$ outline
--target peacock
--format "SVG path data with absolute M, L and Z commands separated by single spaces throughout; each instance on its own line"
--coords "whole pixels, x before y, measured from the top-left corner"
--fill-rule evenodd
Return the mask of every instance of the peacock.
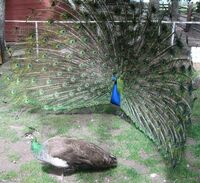
M 94 144 L 83 140 L 71 138 L 63 136 L 56 136 L 47 140 L 44 143 L 40 144 L 35 136 L 31 135 L 32 140 L 31 145 L 31 149 L 36 158 L 42 162 L 63 169 L 62 180 L 64 173 L 71 174 L 78 170 L 98 170 L 110 168 L 113 168 L 117 166 L 117 161 L 116 157 L 105 151 L 101 148 Z
M 25 106 L 34 107 L 51 112 L 69 112 L 85 108 L 108 104 L 117 106 L 132 123 L 147 136 L 154 141 L 158 148 L 167 160 L 174 166 L 180 161 L 186 139 L 186 131 L 187 127 L 191 122 L 191 108 L 193 99 L 191 74 L 193 73 L 193 68 L 192 63 L 189 57 L 182 54 L 185 50 L 180 38 L 175 33 L 171 33 L 170 25 L 162 24 L 162 20 L 166 17 L 164 14 L 156 11 L 152 4 L 147 5 L 141 1 L 131 3 L 121 0 L 116 0 L 114 4 L 110 5 L 104 0 L 89 1 L 83 0 L 52 0 L 51 6 L 46 9 L 34 10 L 34 16 L 39 16 L 41 12 L 48 11 L 52 14 L 52 18 L 48 19 L 47 23 L 39 26 L 38 40 L 35 39 L 36 35 L 32 33 L 26 38 L 25 47 L 25 56 L 11 59 L 10 64 L 10 71 L 7 75 L 3 75 L 1 80 L 4 84 L 2 91 L 10 98 L 10 102 L 17 106 Z M 171 37 L 175 35 L 176 40 L 171 45 Z

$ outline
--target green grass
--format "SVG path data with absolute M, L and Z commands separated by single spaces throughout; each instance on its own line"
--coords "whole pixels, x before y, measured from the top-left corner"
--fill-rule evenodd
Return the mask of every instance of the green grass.
M 200 144 L 198 144 L 194 146 L 193 154 L 198 158 L 200 158 Z
M 135 169 L 126 167 L 127 166 L 120 165 L 119 164 L 117 168 L 106 171 L 100 172 L 93 172 L 85 173 L 87 172 L 80 173 L 76 176 L 78 177 L 77 179 L 82 183 L 96 183 L 94 182 L 102 183 L 109 182 L 107 181 L 114 183 L 150 183 L 150 179 L 147 177 L 138 173 Z
M 197 183 L 197 180 L 199 180 L 199 174 L 196 172 L 195 172 L 188 167 L 187 166 L 188 162 L 183 160 L 181 164 L 174 169 L 167 169 L 167 175 L 168 179 L 172 181 L 172 182 L 176 181 L 178 183 Z
M 41 166 L 42 165 L 35 161 L 31 161 L 33 162 L 30 162 L 21 166 L 21 168 L 19 174 L 20 183 L 57 183 L 57 180 L 51 177 L 46 172 L 42 171 Z
M 96 183 L 94 182 L 104 183 L 109 180 L 113 183 L 150 183 L 150 173 L 157 173 L 170 182 L 183 183 L 197 183 L 200 179 L 198 172 L 200 168 L 200 100 L 199 98 L 194 105 L 192 116 L 193 120 L 192 125 L 188 131 L 188 137 L 192 138 L 197 143 L 186 147 L 186 151 L 190 151 L 196 160 L 193 164 L 183 157 L 183 160 L 175 169 L 171 169 L 168 164 L 166 164 L 162 157 L 158 152 L 157 148 L 154 143 L 150 140 L 141 132 L 132 125 L 117 116 L 105 114 L 79 115 L 64 115 L 49 114 L 35 110 L 27 113 L 23 113 L 18 119 L 15 119 L 15 112 L 18 110 L 5 106 L 0 106 L 0 138 L 8 140 L 10 143 L 14 143 L 22 139 L 15 129 L 11 128 L 11 126 L 21 126 L 22 134 L 29 131 L 28 126 L 36 128 L 41 135 L 38 139 L 43 140 L 56 135 L 67 135 L 85 139 L 91 142 L 108 147 L 108 150 L 119 158 L 126 160 L 133 161 L 142 165 L 149 171 L 149 174 L 143 176 L 137 168 L 133 168 L 128 165 L 119 164 L 117 168 L 101 172 L 80 172 L 75 174 L 76 182 L 85 183 Z M 54 183 L 59 182 L 48 173 L 49 167 L 43 168 L 41 164 L 37 161 L 32 161 L 20 165 L 20 171 L 9 171 L 0 173 L 0 182 L 4 180 L 9 182 L 16 180 L 21 183 Z M 12 149 L 8 148 L 8 153 L 7 157 L 10 162 L 16 161 L 17 162 L 24 157 L 20 154 L 15 153 Z M 105 111 L 101 105 L 100 112 L 116 113 L 117 110 L 110 109 L 106 105 Z M 200 91 L 196 91 L 196 95 L 200 97 Z M 141 151 L 145 153 L 147 157 L 143 157 Z M 69 177 L 65 177 L 66 182 Z M 190 167 L 186 166 L 190 163 Z
M 15 179 L 18 175 L 18 173 L 14 171 L 8 171 L 6 172 L 0 172 L 0 182 L 3 181 L 1 182 L 6 181 L 7 181 Z

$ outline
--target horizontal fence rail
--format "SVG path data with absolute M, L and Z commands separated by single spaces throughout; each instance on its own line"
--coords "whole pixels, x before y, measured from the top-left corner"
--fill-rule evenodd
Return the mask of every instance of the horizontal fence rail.
M 44 23 L 48 23 L 48 21 L 42 21 L 24 20 L 5 20 L 6 23 L 29 23 L 34 24 L 35 30 L 36 48 L 36 52 L 38 58 L 39 55 L 39 24 Z M 176 26 L 180 24 L 200 25 L 200 22 L 198 21 L 161 21 L 162 24 L 169 24 L 172 26 L 171 33 L 172 31 L 171 44 L 172 45 L 174 44 L 175 36 Z M 82 24 L 89 23 L 93 24 L 98 22 L 94 21 L 54 21 L 54 23 L 71 24 Z M 124 21 L 113 21 L 116 23 L 120 23 Z M 126 21 L 123 22 L 126 23 L 130 22 L 132 21 Z M 153 22 L 158 22 L 157 20 L 153 20 Z M 141 21 L 144 22 L 146 21 Z

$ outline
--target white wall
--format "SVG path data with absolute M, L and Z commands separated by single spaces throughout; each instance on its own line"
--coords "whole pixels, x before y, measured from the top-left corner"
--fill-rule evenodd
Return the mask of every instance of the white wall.
M 195 63 L 200 63 L 200 47 L 192 47 L 191 50 L 192 61 Z

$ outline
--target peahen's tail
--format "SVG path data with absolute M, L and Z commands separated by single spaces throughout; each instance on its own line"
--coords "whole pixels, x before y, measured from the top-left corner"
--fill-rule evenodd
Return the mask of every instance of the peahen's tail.
M 186 128 L 187 124 L 190 119 L 192 95 L 192 86 L 190 75 L 192 72 L 192 66 L 191 61 L 186 58 L 180 58 L 182 45 L 178 37 L 174 45 L 170 45 L 171 35 L 168 26 L 161 24 L 162 18 L 153 22 L 154 9 L 151 7 L 144 8 L 143 2 L 130 4 L 123 1 L 117 1 L 116 6 L 112 7 L 107 6 L 104 0 L 100 0 L 93 2 L 78 0 L 72 0 L 67 3 L 61 0 L 52 1 L 52 7 L 44 11 L 52 11 L 56 19 L 70 22 L 64 23 L 60 23 L 50 19 L 48 23 L 39 29 L 39 39 L 36 43 L 34 33 L 27 38 L 26 53 L 25 58 L 19 58 L 13 59 L 11 63 L 12 73 L 4 78 L 4 82 L 8 84 L 6 89 L 6 93 L 12 96 L 12 101 L 16 104 L 29 104 L 40 107 L 46 110 L 63 111 L 69 111 L 74 109 L 102 104 L 108 104 L 116 98 L 112 100 L 114 89 L 114 83 L 116 84 L 115 91 L 117 94 L 117 103 L 126 114 L 131 119 L 133 123 L 154 141 L 168 158 L 174 166 L 180 158 L 181 154 L 186 138 Z M 39 53 L 35 48 L 37 43 L 39 47 Z M 111 80 L 113 75 L 114 81 Z

